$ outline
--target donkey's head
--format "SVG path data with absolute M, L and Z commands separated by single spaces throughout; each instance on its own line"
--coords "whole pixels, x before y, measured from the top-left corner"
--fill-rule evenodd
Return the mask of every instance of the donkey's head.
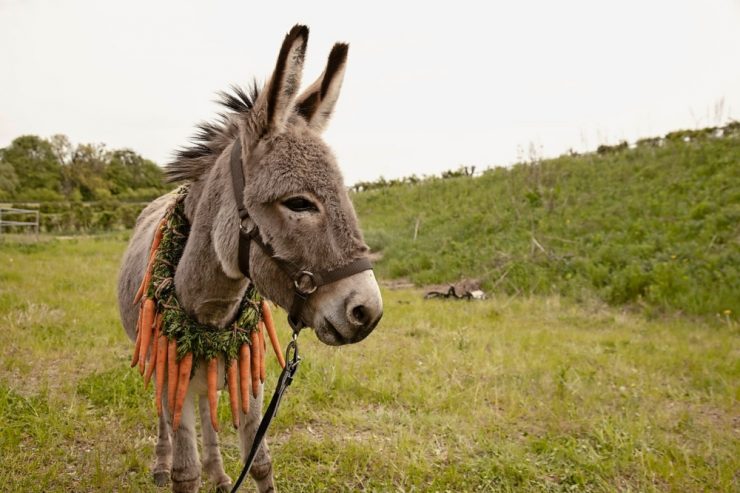
M 241 161 L 245 180 L 244 201 L 250 217 L 243 224 L 245 231 L 257 227 L 262 242 L 273 250 L 273 257 L 262 248 L 250 247 L 250 276 L 263 294 L 289 311 L 294 300 L 296 282 L 285 270 L 285 261 L 300 271 L 326 272 L 366 256 L 368 251 L 335 158 L 321 136 L 338 98 L 345 69 L 348 45 L 339 43 L 332 48 L 325 71 L 317 80 L 299 95 L 299 89 L 308 35 L 306 26 L 296 26 L 287 34 L 280 51 L 274 72 L 255 100 L 251 111 L 242 113 L 238 126 L 242 148 Z M 374 329 L 382 315 L 382 301 L 377 283 L 371 270 L 365 270 L 320 287 L 308 297 L 299 315 L 303 323 L 314 328 L 320 340 L 332 346 L 361 341 Z

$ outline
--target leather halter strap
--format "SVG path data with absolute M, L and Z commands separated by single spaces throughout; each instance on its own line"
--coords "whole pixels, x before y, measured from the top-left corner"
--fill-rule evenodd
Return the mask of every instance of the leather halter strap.
M 303 269 L 291 262 L 276 255 L 275 251 L 269 243 L 263 241 L 256 221 L 250 230 L 245 224 L 250 217 L 244 201 L 245 180 L 241 157 L 242 146 L 241 140 L 237 139 L 233 146 L 230 158 L 230 164 L 234 197 L 236 202 L 240 220 L 239 231 L 238 262 L 240 270 L 247 278 L 251 279 L 250 270 L 250 248 L 252 242 L 256 243 L 268 257 L 272 259 L 278 266 L 293 282 L 294 294 L 288 317 L 288 321 L 295 333 L 308 325 L 302 319 L 301 314 L 309 296 L 320 287 L 337 281 L 363 271 L 372 269 L 372 265 L 368 257 L 361 257 L 334 269 L 315 272 Z

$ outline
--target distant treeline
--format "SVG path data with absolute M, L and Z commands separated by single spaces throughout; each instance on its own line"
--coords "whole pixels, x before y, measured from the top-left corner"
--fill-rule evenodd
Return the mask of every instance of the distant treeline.
M 682 130 L 670 132 L 663 137 L 651 137 L 638 140 L 631 146 L 627 141 L 623 140 L 613 145 L 600 144 L 596 150 L 596 154 L 603 155 L 618 153 L 633 148 L 641 148 L 660 147 L 672 142 L 686 142 L 703 140 L 711 137 L 718 138 L 740 131 L 740 122 L 734 121 L 724 126 L 703 128 L 694 130 Z M 476 167 L 460 165 L 457 169 L 444 171 L 439 176 L 433 175 L 425 175 L 420 177 L 416 175 L 392 179 L 381 177 L 373 181 L 359 181 L 350 188 L 354 192 L 359 192 L 411 185 L 443 179 L 452 179 L 466 176 L 471 177 L 476 175 Z M 572 150 L 565 155 L 572 157 L 578 157 L 579 153 Z M 536 156 L 530 156 L 530 162 L 540 158 Z M 492 171 L 488 170 L 480 170 L 478 174 Z
M 0 201 L 51 202 L 112 201 L 143 201 L 156 197 L 168 188 L 164 182 L 163 173 L 160 167 L 129 149 L 107 149 L 103 144 L 72 144 L 65 135 L 56 135 L 48 139 L 32 135 L 17 137 L 8 147 L 0 149 Z
M 424 176 L 420 177 L 414 174 L 411 176 L 388 180 L 382 177 L 374 181 L 360 181 L 353 185 L 350 189 L 355 192 L 360 192 L 385 188 L 403 185 L 413 185 L 423 181 L 438 179 L 445 179 L 462 177 L 475 175 L 475 166 L 460 166 L 459 169 L 443 171 L 439 177 L 433 176 Z

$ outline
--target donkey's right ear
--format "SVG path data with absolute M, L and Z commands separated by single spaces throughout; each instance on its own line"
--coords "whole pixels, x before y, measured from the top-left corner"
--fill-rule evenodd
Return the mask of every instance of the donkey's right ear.
M 274 72 L 255 105 L 259 116 L 260 132 L 262 135 L 281 132 L 292 110 L 295 97 L 300 86 L 304 60 L 309 31 L 308 27 L 301 25 L 295 25 L 286 36 L 280 50 Z
M 344 76 L 348 51 L 348 45 L 344 43 L 336 43 L 329 56 L 325 70 L 318 79 L 299 96 L 296 102 L 296 110 L 308 123 L 310 127 L 321 132 L 326 126 L 330 118 L 339 95 Z

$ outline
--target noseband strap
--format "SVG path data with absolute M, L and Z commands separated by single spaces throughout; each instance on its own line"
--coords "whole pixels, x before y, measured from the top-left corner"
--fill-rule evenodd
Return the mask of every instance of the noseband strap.
M 247 229 L 247 220 L 251 218 L 244 201 L 245 180 L 241 157 L 242 145 L 238 138 L 233 145 L 230 160 L 233 190 L 240 219 L 239 231 L 238 262 L 240 270 L 247 278 L 251 279 L 250 270 L 250 247 L 252 242 L 256 243 L 268 257 L 272 259 L 278 266 L 293 282 L 293 289 L 294 293 L 288 317 L 289 324 L 296 333 L 308 325 L 303 320 L 301 315 L 308 298 L 320 287 L 351 276 L 357 273 L 372 269 L 372 264 L 367 257 L 358 258 L 334 269 L 329 270 L 313 271 L 301 268 L 292 262 L 277 256 L 272 246 L 267 242 L 263 242 L 258 226 L 255 221 L 251 229 Z

